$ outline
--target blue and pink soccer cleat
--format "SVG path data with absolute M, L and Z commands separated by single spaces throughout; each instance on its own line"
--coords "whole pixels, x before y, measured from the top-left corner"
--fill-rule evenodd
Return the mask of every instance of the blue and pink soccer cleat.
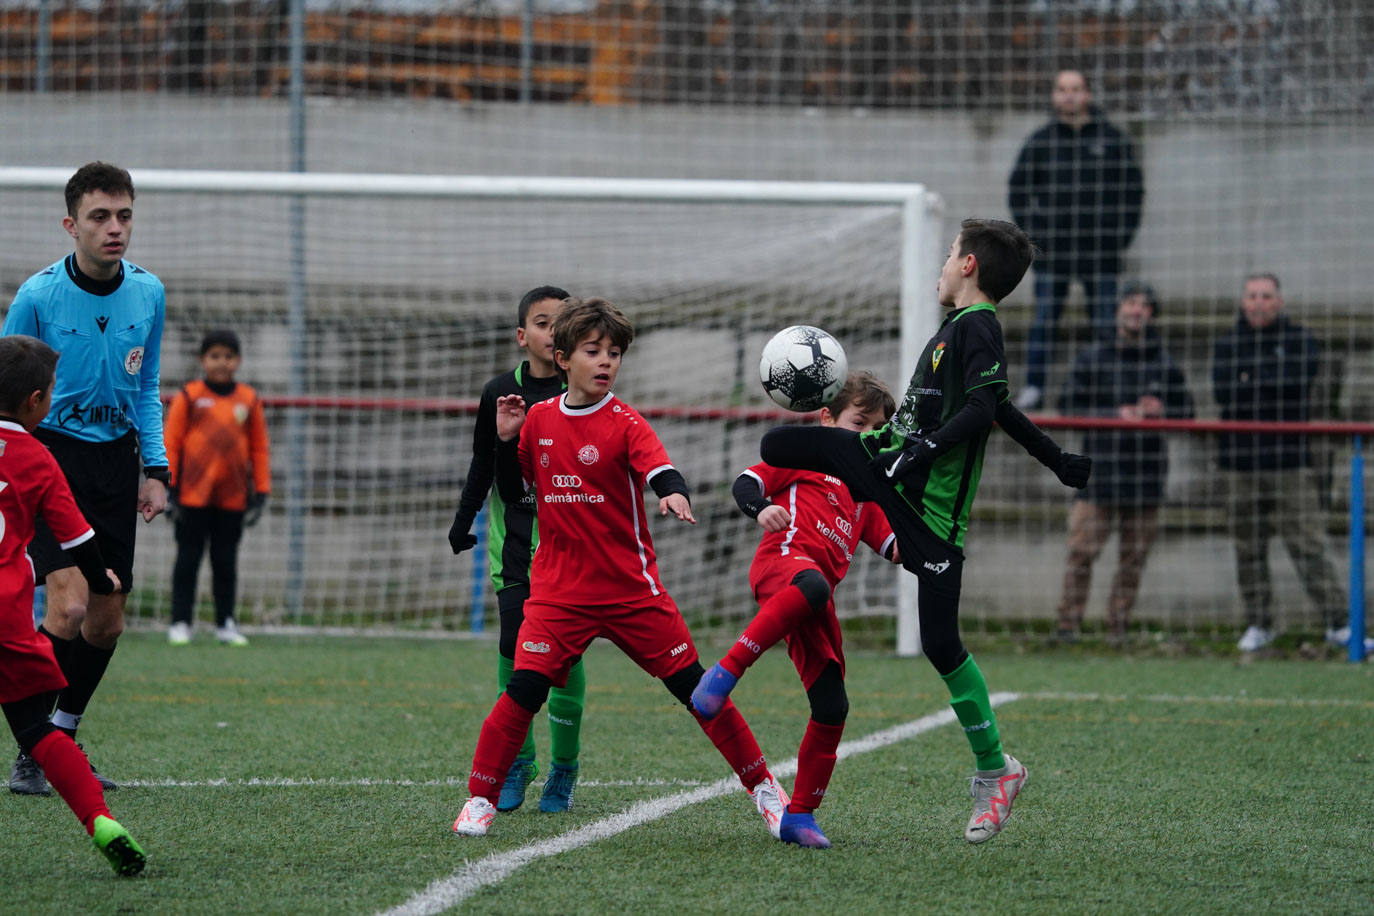
M 718 663 L 705 672 L 690 697 L 692 706 L 702 718 L 709 720 L 715 717 L 721 710 L 727 701 L 730 693 L 738 682 L 738 678 L 730 673 Z
M 798 813 L 784 812 L 781 819 L 779 838 L 784 842 L 808 848 L 831 848 L 831 843 L 816 823 L 812 812 Z

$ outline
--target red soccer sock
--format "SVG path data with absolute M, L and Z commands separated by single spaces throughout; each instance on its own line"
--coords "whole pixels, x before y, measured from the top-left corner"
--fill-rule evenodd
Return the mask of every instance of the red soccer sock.
M 794 630 L 813 610 L 801 590 L 793 585 L 782 590 L 763 603 L 745 630 L 720 663 L 727 671 L 738 677 L 766 651 Z
M 727 700 L 726 704 L 714 718 L 708 721 L 693 712 L 694 718 L 737 775 L 745 788 L 750 791 L 768 775 L 766 763 L 761 750 L 749 726 L 732 702 Z
M 808 725 L 798 753 L 798 768 L 792 797 L 787 809 L 791 813 L 807 813 L 813 811 L 821 804 L 837 760 L 837 750 L 844 728 L 843 724 L 837 725 L 821 724 L 812 719 Z
M 507 693 L 502 692 L 491 712 L 483 723 L 474 755 L 468 786 L 470 795 L 485 797 L 494 802 L 498 796 L 510 768 L 529 729 L 534 713 L 514 702 Z
M 60 730 L 53 730 L 32 748 L 31 756 L 43 770 L 47 779 L 72 810 L 89 834 L 93 834 L 93 823 L 96 816 L 110 816 L 100 785 L 92 774 L 88 759 L 70 736 Z

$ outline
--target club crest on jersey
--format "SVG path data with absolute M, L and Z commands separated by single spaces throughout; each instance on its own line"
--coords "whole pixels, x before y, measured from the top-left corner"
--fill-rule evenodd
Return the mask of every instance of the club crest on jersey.
M 826 494 L 827 501 L 834 507 L 839 507 L 839 501 L 837 495 L 832 491 L 827 491 Z
M 0 440 L 0 457 L 4 456 L 6 445 L 6 440 Z
M 548 453 L 541 453 L 539 459 L 541 467 L 548 468 L 550 461 Z
M 591 465 L 596 463 L 599 459 L 599 451 L 593 444 L 587 444 L 578 450 L 578 460 L 585 465 Z
M 932 354 L 932 371 L 938 370 L 939 365 L 942 360 L 946 346 L 945 342 L 940 342 L 935 348 Z
M 123 363 L 125 372 L 130 375 L 136 375 L 140 372 L 144 357 L 144 347 L 140 346 L 136 346 L 127 353 Z
M 247 421 L 249 412 L 247 405 L 241 404 L 236 404 L 233 408 L 233 415 L 237 424 L 242 425 Z

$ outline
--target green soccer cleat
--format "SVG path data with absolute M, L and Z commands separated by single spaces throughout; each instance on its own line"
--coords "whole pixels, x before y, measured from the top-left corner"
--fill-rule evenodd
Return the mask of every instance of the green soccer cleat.
M 96 815 L 92 842 L 110 863 L 116 874 L 122 877 L 129 877 L 137 875 L 145 868 L 146 856 L 144 852 L 124 827 L 109 817 Z

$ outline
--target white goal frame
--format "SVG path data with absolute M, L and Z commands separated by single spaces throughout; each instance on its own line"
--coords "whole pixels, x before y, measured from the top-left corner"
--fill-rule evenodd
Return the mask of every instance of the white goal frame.
M 940 196 L 919 183 L 827 182 L 452 175 L 229 171 L 138 168 L 129 170 L 140 192 L 266 195 L 298 200 L 310 197 L 376 197 L 383 198 L 552 200 L 597 202 L 746 203 L 778 205 L 893 206 L 901 211 L 900 296 L 901 382 L 911 376 L 919 350 L 938 328 L 940 315 L 934 295 L 944 248 L 943 226 L 944 204 Z M 916 578 L 903 574 L 897 577 L 897 655 L 912 656 L 920 653 Z M 0 188 L 12 190 L 63 190 L 73 170 L 65 167 L 0 167 Z M 288 463 L 293 464 L 292 443 L 287 443 Z M 292 260 L 303 271 L 303 253 Z M 303 273 L 296 288 L 304 290 Z M 288 475 L 301 472 L 289 465 Z

